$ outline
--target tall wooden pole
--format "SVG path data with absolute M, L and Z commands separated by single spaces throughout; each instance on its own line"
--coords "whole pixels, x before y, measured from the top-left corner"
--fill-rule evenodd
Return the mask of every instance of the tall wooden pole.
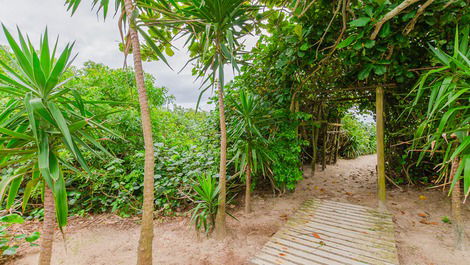
M 316 164 L 318 149 L 318 141 L 319 131 L 318 122 L 321 118 L 320 113 L 321 109 L 318 105 L 316 108 L 315 106 L 316 116 L 316 120 L 312 122 L 312 155 L 311 172 L 311 176 L 313 177 L 315 173 L 316 168 Z
M 328 116 L 326 112 L 325 111 L 325 107 L 326 106 L 322 105 L 322 112 L 323 120 L 325 120 L 325 122 L 321 124 L 323 124 L 323 139 L 322 158 L 322 170 L 323 172 L 326 168 L 326 157 L 327 139 L 327 134 L 328 122 L 327 120 Z
M 384 110 L 384 94 L 383 87 L 379 86 L 376 89 L 376 129 L 377 151 L 377 185 L 378 191 L 379 209 L 386 209 L 385 201 L 386 201 L 385 176 L 385 169 L 384 146 L 384 118 L 383 114 Z
M 335 126 L 335 132 L 334 139 L 335 145 L 334 149 L 333 164 L 336 164 L 338 159 L 339 146 L 339 142 L 340 138 L 339 139 L 340 128 L 342 127 L 338 126 Z M 338 117 L 336 120 L 336 123 L 340 124 L 341 121 Z

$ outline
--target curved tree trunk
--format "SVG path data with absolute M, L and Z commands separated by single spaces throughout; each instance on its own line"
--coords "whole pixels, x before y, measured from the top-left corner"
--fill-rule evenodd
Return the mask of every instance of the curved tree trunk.
M 247 214 L 251 213 L 251 165 L 250 161 L 251 159 L 250 154 L 250 150 L 248 156 L 248 161 L 246 171 L 246 181 L 245 200 L 245 213 Z
M 465 246 L 465 235 L 463 219 L 462 215 L 461 206 L 462 200 L 461 202 L 460 180 L 457 180 L 453 188 L 452 193 L 452 213 L 454 229 L 455 243 L 455 248 L 459 250 L 464 250 Z M 451 172 L 451 178 L 455 177 L 455 175 L 460 163 L 460 159 L 457 157 L 452 161 Z
M 144 76 L 140 51 L 140 45 L 138 35 L 135 29 L 132 20 L 130 23 L 129 29 L 131 40 L 135 74 L 139 100 L 145 149 L 144 178 L 143 211 L 140 236 L 137 257 L 137 265 L 148 265 L 152 264 L 152 252 L 153 230 L 154 191 L 154 155 L 151 122 L 147 96 L 144 80 Z M 125 5 L 126 13 L 128 18 L 132 18 L 133 6 L 132 0 L 125 0 Z
M 52 250 L 54 235 L 54 229 L 56 217 L 55 214 L 55 208 L 54 197 L 52 191 L 48 185 L 44 182 L 44 215 L 43 226 L 41 236 L 40 252 L 39 256 L 39 260 L 38 265 L 50 265 L 52 256 Z
M 216 218 L 215 233 L 217 238 L 220 239 L 224 238 L 226 235 L 226 226 L 225 222 L 226 216 L 226 164 L 227 142 L 227 135 L 225 118 L 224 109 L 224 93 L 219 79 L 217 83 L 218 87 L 219 118 L 220 126 L 221 137 L 220 144 L 220 160 L 219 183 L 219 190 L 218 209 Z

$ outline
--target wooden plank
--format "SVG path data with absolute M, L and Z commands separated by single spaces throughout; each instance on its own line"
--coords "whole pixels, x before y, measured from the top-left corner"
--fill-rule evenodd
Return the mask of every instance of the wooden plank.
M 305 264 L 315 264 L 314 260 L 305 259 L 304 257 L 300 256 L 296 253 L 296 251 L 291 248 L 288 249 L 290 250 L 283 250 L 281 246 L 274 247 L 269 245 L 265 245 L 265 247 L 263 247 L 262 252 L 271 255 L 271 258 L 275 258 L 277 260 L 281 260 L 293 263 L 302 265 Z M 324 263 L 320 262 L 316 264 L 327 264 L 329 263 Z
M 331 251 L 338 251 L 344 255 L 348 256 L 352 254 L 357 255 L 357 259 L 367 262 L 372 262 L 372 264 L 380 263 L 389 264 L 389 256 L 395 254 L 382 248 L 376 248 L 376 246 L 360 244 L 335 238 L 334 236 L 332 237 L 324 233 L 319 233 L 320 238 L 316 238 L 310 233 L 307 234 L 299 231 L 290 230 L 286 230 L 282 232 L 281 237 L 287 236 L 293 237 L 308 244 L 309 242 L 320 245 L 320 244 Z M 371 248 L 375 248 L 377 250 L 371 253 Z
M 349 231 L 375 238 L 380 239 L 389 239 L 390 242 L 393 242 L 393 238 L 387 234 L 379 235 L 378 235 L 374 233 L 375 229 L 371 228 L 372 229 L 365 229 L 361 227 L 352 226 L 351 224 L 337 222 L 333 222 L 330 220 L 324 220 L 316 218 L 310 220 L 306 219 L 308 222 L 304 224 L 307 226 L 315 227 L 317 225 L 322 225 L 331 227 L 337 230 L 344 231 Z
M 276 243 L 269 241 L 265 246 L 265 248 L 269 248 L 275 251 L 282 251 L 287 255 L 283 257 L 288 257 L 291 259 L 295 258 L 303 263 L 300 264 L 313 264 L 318 261 L 320 264 L 337 265 L 341 265 L 348 264 L 335 260 L 331 259 L 322 255 L 312 255 L 312 253 L 307 252 L 299 248 L 293 244 L 284 244 L 277 242 Z M 286 248 L 285 251 L 281 249 Z M 310 248 L 311 251 L 315 249 Z
M 346 219 L 351 221 L 354 222 L 374 224 L 379 224 L 393 228 L 393 223 L 388 220 L 388 218 L 370 218 L 370 216 L 365 216 L 362 214 L 357 214 L 335 209 L 324 205 L 321 205 L 315 208 L 302 208 L 301 210 L 305 212 L 325 214 L 330 214 L 336 217 Z
M 267 245 L 276 243 L 277 244 L 285 247 L 289 247 L 289 250 L 293 248 L 297 250 L 302 254 L 311 259 L 311 254 L 315 254 L 315 258 L 320 257 L 324 258 L 328 260 L 330 264 L 335 264 L 331 262 L 337 262 L 340 264 L 344 264 L 361 265 L 368 264 L 362 262 L 357 259 L 357 255 L 353 257 L 346 255 L 339 254 L 338 250 L 331 251 L 331 249 L 325 247 L 321 244 L 312 245 L 314 244 L 306 244 L 299 239 L 295 237 L 285 238 L 280 237 L 276 237 L 267 244 Z M 303 252 L 306 254 L 301 253 Z
M 393 229 L 393 226 L 385 222 L 370 222 L 366 219 L 367 220 L 358 220 L 351 218 L 346 217 L 342 215 L 337 214 L 334 212 L 323 212 L 317 208 L 315 211 L 299 210 L 298 212 L 303 214 L 298 217 L 303 217 L 317 218 L 321 220 L 332 220 L 338 223 L 345 224 L 350 224 L 356 227 L 361 228 L 367 230 L 371 230 L 371 228 L 378 229 L 384 228 L 385 229 Z
M 346 264 L 357 265 L 366 264 L 391 265 L 398 264 L 398 258 L 394 236 L 394 229 L 391 215 L 368 207 L 324 200 L 313 199 L 305 202 L 289 220 L 283 228 L 279 230 L 263 248 L 259 254 L 250 261 L 253 264 L 265 265 L 272 264 L 322 264 L 333 265 Z
M 331 205 L 324 203 L 325 204 L 317 205 L 312 205 L 314 206 L 300 208 L 300 209 L 313 210 L 318 209 L 322 209 L 328 212 L 334 212 L 349 216 L 349 217 L 369 220 L 377 222 L 385 222 L 393 226 L 393 222 L 391 221 L 391 217 L 389 216 L 380 215 L 380 213 L 375 214 L 368 211 L 363 210 L 359 210 L 343 209 L 337 206 Z
M 366 246 L 369 248 L 376 248 L 375 251 L 380 250 L 388 250 L 393 253 L 394 244 L 384 241 L 380 241 L 366 236 L 362 237 L 351 233 L 343 233 L 343 231 L 339 231 L 331 230 L 327 228 L 326 229 L 318 226 L 314 227 L 316 228 L 304 227 L 303 229 L 289 228 L 289 230 L 294 231 L 305 234 L 311 235 L 314 233 L 331 237 L 331 238 L 335 238 L 345 244 L 361 245 Z

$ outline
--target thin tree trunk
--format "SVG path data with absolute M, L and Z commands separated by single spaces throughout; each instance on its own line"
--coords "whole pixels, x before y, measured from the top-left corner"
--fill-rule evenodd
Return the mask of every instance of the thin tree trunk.
M 250 154 L 250 150 L 249 150 L 247 166 L 246 171 L 246 181 L 245 200 L 245 213 L 247 214 L 251 213 L 251 164 L 250 162 L 251 158 Z
M 453 188 L 452 193 L 452 212 L 454 229 L 455 243 L 455 248 L 459 250 L 465 250 L 465 236 L 464 225 L 462 216 L 461 205 L 462 201 L 460 187 L 460 180 L 457 180 Z M 455 177 L 455 175 L 460 163 L 460 159 L 456 157 L 452 162 L 451 173 L 451 178 Z
M 140 51 L 140 45 L 138 35 L 132 21 L 130 21 L 129 31 L 131 39 L 134 64 L 135 75 L 138 92 L 144 141 L 145 151 L 144 174 L 143 211 L 140 236 L 137 257 L 137 265 L 148 265 L 152 264 L 152 256 L 153 228 L 154 194 L 154 154 L 151 122 L 147 96 L 144 80 L 144 76 Z M 132 0 L 125 0 L 125 6 L 127 17 L 131 18 L 134 7 L 133 6 Z
M 218 88 L 219 117 L 221 138 L 220 143 L 220 158 L 219 185 L 219 189 L 218 209 L 216 218 L 215 233 L 217 238 L 220 239 L 224 238 L 226 235 L 226 225 L 225 221 L 226 217 L 226 163 L 227 141 L 227 135 L 224 108 L 224 92 L 220 80 L 217 82 Z
M 55 212 L 55 208 L 54 197 L 52 191 L 48 185 L 44 182 L 44 215 L 43 226 L 41 235 L 41 239 L 39 260 L 38 265 L 50 265 L 52 256 L 52 250 L 54 234 L 54 229 L 56 217 Z

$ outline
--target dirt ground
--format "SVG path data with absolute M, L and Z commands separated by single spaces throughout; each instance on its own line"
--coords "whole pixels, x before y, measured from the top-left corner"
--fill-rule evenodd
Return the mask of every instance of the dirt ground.
M 310 177 L 310 168 L 305 168 L 305 178 L 299 185 L 295 192 L 278 197 L 267 194 L 255 194 L 253 201 L 253 214 L 245 215 L 242 209 L 236 209 L 234 213 L 238 220 L 228 218 L 229 235 L 225 240 L 219 241 L 199 235 L 194 230 L 188 223 L 188 218 L 182 217 L 161 220 L 155 222 L 154 256 L 154 264 L 188 264 L 195 265 L 222 264 L 227 265 L 243 264 L 260 249 L 263 245 L 280 227 L 304 200 L 313 197 L 376 207 L 375 156 L 371 155 L 352 160 L 341 160 L 335 165 L 331 165 L 324 171 L 317 170 L 315 177 Z M 388 193 L 388 208 L 394 216 L 397 245 L 401 264 L 466 265 L 470 264 L 470 245 L 467 252 L 453 250 L 453 233 L 452 226 L 441 221 L 442 217 L 451 215 L 449 198 L 439 190 L 417 190 L 413 188 L 401 190 L 393 187 Z M 87 264 L 100 265 L 135 264 L 139 228 L 132 219 L 124 219 L 111 215 L 101 215 L 91 218 L 72 218 L 71 223 L 66 230 L 66 245 L 60 233 L 56 233 L 56 241 L 54 245 L 53 264 L 83 265 Z M 24 265 L 37 264 L 38 248 L 21 250 L 19 257 L 10 263 Z M 470 235 L 470 208 L 468 203 L 464 208 L 467 235 Z

